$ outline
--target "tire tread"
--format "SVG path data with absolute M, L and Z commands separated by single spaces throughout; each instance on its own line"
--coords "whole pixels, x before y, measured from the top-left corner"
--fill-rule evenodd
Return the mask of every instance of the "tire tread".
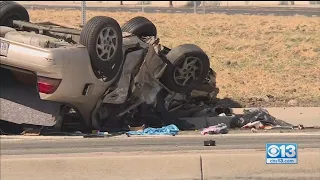
M 122 63 L 123 59 L 122 44 L 123 44 L 122 33 L 120 26 L 116 20 L 110 17 L 102 16 L 95 16 L 89 20 L 83 28 L 80 35 L 80 44 L 84 45 L 87 49 L 89 54 L 92 66 L 95 72 L 99 71 L 99 70 L 103 72 L 104 76 L 106 76 L 107 80 L 107 81 L 113 79 L 117 73 L 119 67 Z M 114 56 L 108 61 L 102 61 L 98 56 L 95 49 L 96 47 L 96 38 L 100 32 L 106 25 L 111 26 L 109 27 L 114 28 L 117 32 L 118 40 L 117 38 L 118 44 L 117 51 L 116 51 Z M 112 64 L 116 64 L 116 69 L 111 69 Z M 96 76 L 100 76 L 97 73 Z
M 142 16 L 137 16 L 133 18 L 129 20 L 129 21 L 122 25 L 121 29 L 123 32 L 127 32 L 135 34 L 139 36 L 156 36 L 157 34 L 157 30 L 154 24 L 148 19 Z
M 10 16 L 10 14 L 15 13 L 19 14 L 19 15 L 21 19 L 20 20 L 29 22 L 30 20 L 29 14 L 27 10 L 21 5 L 15 2 L 11 1 L 4 1 L 0 2 L 0 25 L 11 26 L 7 24 L 3 24 L 7 21 L 4 20 L 9 17 L 7 16 Z

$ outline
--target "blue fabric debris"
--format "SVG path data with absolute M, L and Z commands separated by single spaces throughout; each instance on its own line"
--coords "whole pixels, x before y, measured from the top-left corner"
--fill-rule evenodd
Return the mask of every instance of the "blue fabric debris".
M 147 128 L 142 131 L 131 131 L 127 132 L 127 134 L 132 135 L 177 135 L 179 131 L 178 127 L 172 124 L 171 125 L 165 126 L 161 128 L 150 128 L 152 127 Z

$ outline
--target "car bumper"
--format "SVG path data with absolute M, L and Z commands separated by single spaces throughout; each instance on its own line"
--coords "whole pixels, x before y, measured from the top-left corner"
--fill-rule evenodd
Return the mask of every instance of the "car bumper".
M 61 105 L 61 104 L 56 102 L 41 100 L 38 93 L 37 89 L 35 85 L 30 85 L 24 84 L 16 80 L 10 73 L 11 72 L 4 69 L 1 69 L 1 76 L 6 78 L 1 79 L 0 98 L 0 119 L 3 120 L 20 124 L 27 123 L 31 124 L 44 125 L 50 126 L 55 124 L 56 116 L 57 118 Z

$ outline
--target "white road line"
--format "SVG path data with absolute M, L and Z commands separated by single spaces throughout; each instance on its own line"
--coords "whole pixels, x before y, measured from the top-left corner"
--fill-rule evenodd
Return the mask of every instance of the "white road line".
M 317 17 L 317 15 L 312 15 L 312 17 Z
M 177 13 L 181 13 L 183 11 L 176 11 Z

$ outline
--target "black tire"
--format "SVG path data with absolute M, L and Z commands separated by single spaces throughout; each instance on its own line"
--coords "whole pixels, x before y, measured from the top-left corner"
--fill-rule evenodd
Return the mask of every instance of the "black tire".
M 30 18 L 28 12 L 24 7 L 17 3 L 12 1 L 3 1 L 1 2 L 0 3 L 0 25 L 3 26 L 13 27 L 13 23 L 12 20 L 19 20 L 29 22 L 30 20 Z
M 123 52 L 122 48 L 123 44 L 122 33 L 120 26 L 117 21 L 112 18 L 108 17 L 101 16 L 97 16 L 92 18 L 87 22 L 82 30 L 80 37 L 80 43 L 86 47 L 90 56 L 92 66 L 95 73 L 98 78 L 104 77 L 106 82 L 107 82 L 115 78 L 122 64 L 123 60 Z M 99 35 L 104 30 L 110 33 L 105 37 L 109 39 L 107 41 L 104 37 L 103 44 L 100 37 L 98 40 Z M 102 55 L 104 51 L 109 51 L 108 53 L 100 57 L 99 56 L 99 51 Z M 99 42 L 103 49 L 97 50 Z M 109 40 L 112 36 L 113 40 Z M 110 52 L 110 58 L 108 56 Z M 110 45 L 113 43 L 114 46 Z
M 178 93 L 189 93 L 194 90 L 196 86 L 202 83 L 207 76 L 209 71 L 210 65 L 209 58 L 203 50 L 199 47 L 195 45 L 191 44 L 184 44 L 179 46 L 172 49 L 165 57 L 174 65 L 172 66 L 168 66 L 161 78 L 161 82 L 171 90 Z M 191 60 L 195 60 L 195 66 L 197 66 L 200 68 L 198 70 L 194 70 L 193 66 L 190 65 L 190 70 L 188 65 L 186 72 L 183 71 L 184 75 L 181 74 L 182 77 L 190 76 L 190 72 L 194 72 L 195 74 L 193 79 L 189 79 L 183 86 L 181 82 L 180 84 L 177 83 L 182 81 L 175 80 L 177 71 L 180 66 L 184 64 L 186 60 Z
M 138 16 L 131 19 L 123 25 L 121 29 L 122 29 L 123 32 L 128 32 L 136 35 L 141 37 L 144 36 L 157 36 L 157 30 L 155 26 L 151 21 L 146 18 L 141 16 Z

